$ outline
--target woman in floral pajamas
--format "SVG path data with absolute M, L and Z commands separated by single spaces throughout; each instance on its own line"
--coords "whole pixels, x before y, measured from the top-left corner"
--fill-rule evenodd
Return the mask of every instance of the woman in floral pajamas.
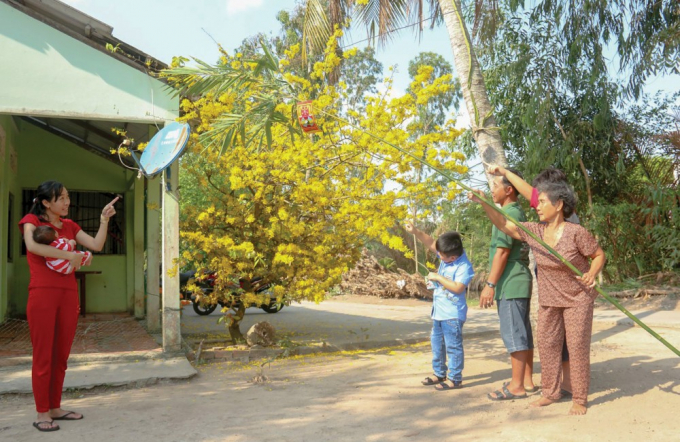
M 605 260 L 604 253 L 593 236 L 584 227 L 564 221 L 574 212 L 576 197 L 567 183 L 545 183 L 537 188 L 539 193 L 537 212 L 541 223 L 526 222 L 522 224 L 530 231 L 535 234 L 584 274 L 578 278 L 571 270 L 536 241 L 481 200 L 473 193 L 469 194 L 470 199 L 481 203 L 492 222 L 502 231 L 512 237 L 526 242 L 531 247 L 537 263 L 539 288 L 538 343 L 541 365 L 542 398 L 532 403 L 534 407 L 547 406 L 560 399 L 560 379 L 562 347 L 566 336 L 570 356 L 573 402 L 569 414 L 581 415 L 587 412 L 587 398 L 590 381 L 590 348 L 593 314 L 593 303 L 597 293 L 593 289 L 596 277 L 603 267 Z

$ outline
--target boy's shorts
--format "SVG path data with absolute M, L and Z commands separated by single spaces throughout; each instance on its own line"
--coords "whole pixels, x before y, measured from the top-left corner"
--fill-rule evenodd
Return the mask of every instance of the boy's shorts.
M 530 319 L 530 298 L 505 299 L 502 297 L 497 303 L 498 313 L 500 320 L 500 330 L 501 336 L 508 352 L 513 353 L 519 351 L 529 350 L 534 348 L 532 331 Z

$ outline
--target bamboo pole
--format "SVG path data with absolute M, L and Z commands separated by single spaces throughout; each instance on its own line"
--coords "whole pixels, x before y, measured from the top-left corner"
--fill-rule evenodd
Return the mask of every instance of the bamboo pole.
M 455 183 L 463 189 L 472 192 L 476 190 L 455 179 L 448 173 L 434 166 L 404 149 L 342 118 L 324 111 L 321 112 L 334 119 L 350 126 L 382 142 L 428 167 L 442 176 Z M 570 269 L 578 276 L 583 276 L 581 272 L 555 250 L 543 241 L 536 235 L 512 217 L 508 215 L 499 208 L 490 200 L 485 197 L 478 196 L 481 200 L 518 227 L 544 247 Z M 594 289 L 607 300 L 621 311 L 638 325 L 649 333 L 677 355 L 680 356 L 680 351 L 655 332 L 608 294 L 602 290 L 598 285 Z

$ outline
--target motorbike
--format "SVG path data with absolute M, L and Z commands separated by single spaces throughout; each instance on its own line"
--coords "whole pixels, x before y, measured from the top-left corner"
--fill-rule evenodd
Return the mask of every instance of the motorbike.
M 208 303 L 206 298 L 213 293 L 217 276 L 215 272 L 209 272 L 202 278 L 195 281 L 205 296 L 198 300 L 196 295 L 188 291 L 187 287 L 189 283 L 194 281 L 196 274 L 195 270 L 180 273 L 180 293 L 184 299 L 190 299 L 193 309 L 198 315 L 205 316 L 210 314 L 219 306 L 229 308 L 236 308 L 240 305 L 240 301 L 236 292 L 232 292 L 230 299 L 218 299 L 217 304 Z M 276 297 L 271 289 L 271 284 L 265 283 L 262 278 L 255 278 L 250 280 L 250 284 L 256 294 L 264 293 L 270 295 L 270 300 L 269 304 L 264 304 L 259 307 L 266 312 L 271 314 L 279 312 L 284 306 L 284 302 L 277 302 Z M 239 281 L 240 288 L 243 288 L 247 280 L 241 278 Z

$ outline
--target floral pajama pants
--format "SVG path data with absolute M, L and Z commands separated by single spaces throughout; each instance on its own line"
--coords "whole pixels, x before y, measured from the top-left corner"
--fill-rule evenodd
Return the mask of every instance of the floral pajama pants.
M 553 400 L 561 399 L 560 386 L 562 355 L 562 349 L 565 339 L 568 346 L 573 398 L 574 402 L 581 405 L 586 405 L 590 382 L 590 350 L 593 316 L 593 302 L 573 307 L 560 307 L 540 306 L 538 314 L 538 347 L 540 356 L 542 393 L 544 397 Z

